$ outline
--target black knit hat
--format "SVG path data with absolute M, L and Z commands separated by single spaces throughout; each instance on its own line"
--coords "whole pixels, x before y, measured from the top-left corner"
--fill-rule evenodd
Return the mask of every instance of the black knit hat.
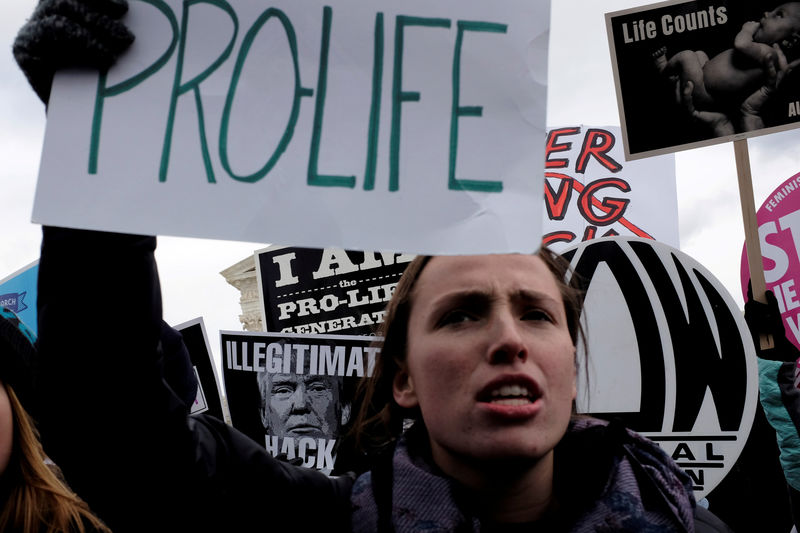
M 13 45 L 14 57 L 32 86 L 43 102 L 47 103 L 54 74 L 59 69 L 73 67 L 86 67 L 106 71 L 121 53 L 134 41 L 134 36 L 121 20 L 128 8 L 127 0 L 40 0 L 32 15 L 19 32 Z
M 0 310 L 0 382 L 12 388 L 24 407 L 30 412 L 32 407 L 34 368 L 37 353 L 35 344 L 36 336 L 19 318 L 15 313 L 2 306 Z

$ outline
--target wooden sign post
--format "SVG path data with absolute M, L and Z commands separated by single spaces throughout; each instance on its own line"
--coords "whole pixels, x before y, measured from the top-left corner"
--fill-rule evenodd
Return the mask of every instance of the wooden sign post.
M 746 248 L 751 281 L 752 293 L 754 300 L 766 304 L 766 285 L 763 266 L 756 213 L 754 201 L 747 139 L 739 139 L 734 141 L 734 149 L 744 227 Z M 760 339 L 761 349 L 767 349 L 774 347 L 774 339 L 769 335 L 762 335 Z

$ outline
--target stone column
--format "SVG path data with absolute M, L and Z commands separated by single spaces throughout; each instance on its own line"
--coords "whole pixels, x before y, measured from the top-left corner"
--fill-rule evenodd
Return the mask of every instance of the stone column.
M 238 317 L 245 331 L 263 331 L 261 312 L 261 302 L 254 255 L 252 255 L 220 272 L 227 282 L 240 291 L 240 305 L 243 313 Z

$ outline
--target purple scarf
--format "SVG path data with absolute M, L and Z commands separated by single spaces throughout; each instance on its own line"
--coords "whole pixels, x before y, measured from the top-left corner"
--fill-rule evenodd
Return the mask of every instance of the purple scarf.
M 664 451 L 654 443 L 623 428 L 593 419 L 584 418 L 570 423 L 569 430 L 555 450 L 554 489 L 559 507 L 542 522 L 531 524 L 531 530 L 580 533 L 633 532 L 694 532 L 693 512 L 695 503 L 688 478 Z M 391 522 L 395 532 L 479 532 L 499 526 L 481 520 L 467 490 L 439 472 L 426 455 L 425 432 L 412 430 L 398 440 L 391 463 Z M 379 507 L 373 488 L 373 471 L 358 477 L 352 492 L 352 525 L 355 532 L 374 532 L 379 530 Z M 386 513 L 388 504 L 380 503 L 381 513 Z

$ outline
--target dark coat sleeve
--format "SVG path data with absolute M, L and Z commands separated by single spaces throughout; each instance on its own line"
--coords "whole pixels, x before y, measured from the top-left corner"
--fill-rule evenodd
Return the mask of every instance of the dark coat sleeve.
M 186 405 L 165 381 L 158 348 L 161 328 L 161 296 L 154 254 L 156 239 L 151 237 L 45 227 L 40 261 L 38 297 L 40 372 L 38 388 L 41 407 L 40 427 L 45 450 L 62 469 L 70 485 L 114 531 L 273 531 L 288 523 L 318 524 L 329 530 L 348 530 L 350 477 L 331 479 L 316 472 L 277 462 L 262 447 L 220 421 L 208 416 L 188 417 Z

